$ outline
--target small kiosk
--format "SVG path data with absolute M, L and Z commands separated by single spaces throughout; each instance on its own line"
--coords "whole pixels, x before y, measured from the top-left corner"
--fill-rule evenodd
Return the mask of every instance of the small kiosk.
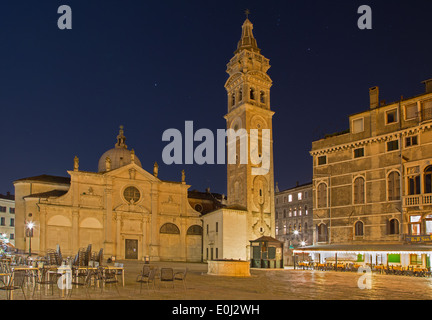
M 250 241 L 250 245 L 251 251 L 250 255 L 251 257 L 251 268 L 283 268 L 283 243 L 274 238 L 267 236 L 263 236 L 255 240 Z

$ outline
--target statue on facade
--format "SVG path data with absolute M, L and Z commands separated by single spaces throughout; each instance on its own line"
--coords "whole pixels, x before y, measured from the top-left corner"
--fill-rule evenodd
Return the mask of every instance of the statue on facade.
M 79 159 L 76 155 L 74 158 L 74 171 L 78 171 L 79 169 Z

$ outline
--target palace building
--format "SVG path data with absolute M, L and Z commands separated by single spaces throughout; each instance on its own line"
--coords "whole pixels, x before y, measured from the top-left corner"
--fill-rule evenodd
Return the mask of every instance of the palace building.
M 115 146 L 103 154 L 99 160 L 97 172 L 80 171 L 79 166 L 79 159 L 75 157 L 73 170 L 67 171 L 70 177 L 61 177 L 46 175 L 25 178 L 14 181 L 16 205 L 16 248 L 28 251 L 31 242 L 32 252 L 43 254 L 59 245 L 63 254 L 73 256 L 82 248 L 91 244 L 94 251 L 103 250 L 105 258 L 113 256 L 119 259 L 142 259 L 148 256 L 150 260 L 202 261 L 202 230 L 201 213 L 191 207 L 188 196 L 188 190 L 190 186 L 186 184 L 184 173 L 180 182 L 165 181 L 158 178 L 158 167 L 155 163 L 153 174 L 145 171 L 134 151 L 127 149 L 123 128 L 121 127 Z M 211 194 L 195 192 L 190 196 L 197 210 L 199 205 L 207 210 L 218 203 L 215 197 L 211 198 Z M 33 238 L 26 237 L 26 225 L 29 221 L 34 223 Z
M 313 168 L 314 218 L 314 245 L 298 251 L 312 253 L 316 261 L 344 260 L 375 264 L 429 267 L 432 250 L 432 79 L 424 82 L 426 86 L 426 92 L 417 96 L 390 103 L 381 102 L 379 98 L 379 87 L 370 88 L 370 109 L 350 116 L 349 121 L 350 126 L 348 131 L 332 135 L 312 143 Z

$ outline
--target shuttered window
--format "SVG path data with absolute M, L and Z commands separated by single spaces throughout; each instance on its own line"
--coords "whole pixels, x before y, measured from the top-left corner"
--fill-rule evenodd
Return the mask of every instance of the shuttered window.
M 405 115 L 405 119 L 407 120 L 417 118 L 417 103 L 412 103 L 414 104 L 407 105 L 405 108 L 406 113 Z
M 318 208 L 322 208 L 327 207 L 327 187 L 325 183 L 322 183 L 318 185 L 317 199 L 318 203 Z
M 432 119 L 432 98 L 431 100 L 427 100 L 422 102 L 422 121 L 427 120 L 428 120 Z
M 359 177 L 354 180 L 354 204 L 361 204 L 365 203 L 365 183 L 364 178 L 360 177 Z
M 400 175 L 398 172 L 394 171 L 388 175 L 388 199 L 389 201 L 396 200 L 400 200 Z

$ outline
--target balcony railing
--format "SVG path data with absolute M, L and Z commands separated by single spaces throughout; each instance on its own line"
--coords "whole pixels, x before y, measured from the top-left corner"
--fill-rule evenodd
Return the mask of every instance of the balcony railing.
M 404 199 L 404 205 L 408 207 L 411 206 L 417 206 L 428 205 L 432 205 L 432 193 L 428 193 L 430 194 L 421 194 L 405 196 Z

